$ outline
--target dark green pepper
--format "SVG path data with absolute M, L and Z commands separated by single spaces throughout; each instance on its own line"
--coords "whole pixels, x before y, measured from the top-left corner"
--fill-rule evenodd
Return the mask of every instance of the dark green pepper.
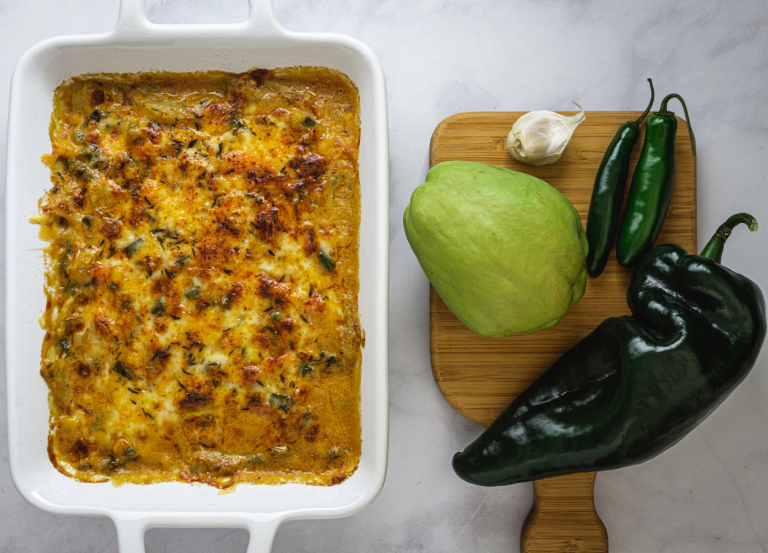
M 607 319 L 557 361 L 507 408 L 477 440 L 453 457 L 453 469 L 462 479 L 479 485 L 496 486 L 579 472 L 614 469 L 640 463 L 656 456 L 679 441 L 713 411 L 749 373 L 757 358 L 767 332 L 764 297 L 755 283 L 718 263 L 724 244 L 732 228 L 743 221 L 756 231 L 757 223 L 750 215 L 738 214 L 720 228 L 701 255 L 690 255 L 678 245 L 657 246 L 639 262 L 626 294 L 633 316 Z
M 595 279 L 603 272 L 613 244 L 617 226 L 629 168 L 631 153 L 640 134 L 640 125 L 651 109 L 655 97 L 652 81 L 649 77 L 651 92 L 651 99 L 647 108 L 637 120 L 627 122 L 621 125 L 605 153 L 595 179 L 588 215 L 586 231 L 589 247 L 586 263 L 588 274 Z
M 695 141 L 686 105 L 678 94 L 670 94 L 663 99 L 659 110 L 648 118 L 643 149 L 635 169 L 617 241 L 617 258 L 620 265 L 626 268 L 634 267 L 645 254 L 651 250 L 660 231 L 668 210 L 674 186 L 675 172 L 675 143 L 677 128 L 677 119 L 674 113 L 667 111 L 667 105 L 670 99 L 677 98 L 683 106 L 688 127 L 692 153 L 695 158 Z

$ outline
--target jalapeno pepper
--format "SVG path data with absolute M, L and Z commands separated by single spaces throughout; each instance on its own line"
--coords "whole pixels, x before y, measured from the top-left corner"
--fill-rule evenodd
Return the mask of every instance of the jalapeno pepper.
M 628 174 L 631 153 L 640 133 L 640 125 L 651 109 L 654 99 L 653 81 L 649 78 L 651 90 L 651 99 L 647 108 L 636 121 L 627 121 L 620 127 L 605 153 L 596 176 L 589 209 L 586 232 L 589 248 L 586 264 L 588 273 L 592 278 L 597 278 L 604 270 L 614 239 L 618 223 L 620 210 Z
M 624 214 L 621 222 L 617 243 L 617 258 L 620 265 L 626 268 L 634 267 L 639 261 L 652 247 L 660 231 L 668 209 L 674 185 L 675 173 L 675 141 L 677 129 L 677 120 L 674 113 L 667 111 L 667 105 L 670 99 L 677 98 L 683 106 L 688 127 L 692 153 L 695 157 L 695 141 L 684 99 L 677 94 L 670 94 L 663 99 L 659 111 L 651 115 L 647 121 L 644 145 L 634 173 Z

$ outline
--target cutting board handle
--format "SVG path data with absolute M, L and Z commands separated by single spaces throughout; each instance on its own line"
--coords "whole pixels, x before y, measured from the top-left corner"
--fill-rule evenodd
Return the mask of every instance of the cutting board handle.
M 608 538 L 606 529 L 595 508 L 594 501 L 594 486 L 597 473 L 591 472 L 544 479 L 534 481 L 534 498 L 532 507 L 523 525 L 520 549 L 521 553 L 608 553 Z

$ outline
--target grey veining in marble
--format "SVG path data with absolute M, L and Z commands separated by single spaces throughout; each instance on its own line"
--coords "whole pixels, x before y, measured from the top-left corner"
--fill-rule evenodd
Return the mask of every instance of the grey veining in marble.
M 342 520 L 289 522 L 278 531 L 273 552 L 518 552 L 520 530 L 533 495 L 529 483 L 491 490 L 473 487 L 457 479 L 450 469 L 450 457 L 478 434 L 480 429 L 453 412 L 438 392 L 431 375 L 428 346 L 428 284 L 405 240 L 400 218 L 414 188 L 422 182 L 427 169 L 429 137 L 437 123 L 454 112 L 488 110 L 569 110 L 574 99 L 587 110 L 638 110 L 647 104 L 647 77 L 652 77 L 659 93 L 677 92 L 686 97 L 698 143 L 699 244 L 730 214 L 748 209 L 764 224 L 759 234 L 736 231 L 723 258 L 732 269 L 750 276 L 768 292 L 768 5 L 759 1 L 646 1 L 630 2 L 550 0 L 422 1 L 275 0 L 278 19 L 288 30 L 329 31 L 353 35 L 368 44 L 381 60 L 387 77 L 391 135 L 391 244 L 390 347 L 391 419 L 389 473 L 382 494 L 362 513 Z M 750 377 L 710 418 L 678 445 L 645 465 L 599 474 L 596 487 L 596 506 L 608 529 L 612 552 L 768 553 L 768 352 L 764 352 Z M 0 0 L 0 178 L 4 211 L 8 90 L 12 69 L 23 52 L 42 39 L 60 34 L 106 32 L 117 18 L 118 0 Z M 115 528 L 108 519 L 54 516 L 31 508 L 16 492 L 9 473 L 5 394 L 0 394 L 0 553 L 117 552 Z M 148 553 L 244 552 L 248 536 L 243 530 L 154 530 L 146 535 Z M 157 22 L 232 22 L 246 18 L 246 0 L 148 0 L 150 18 Z

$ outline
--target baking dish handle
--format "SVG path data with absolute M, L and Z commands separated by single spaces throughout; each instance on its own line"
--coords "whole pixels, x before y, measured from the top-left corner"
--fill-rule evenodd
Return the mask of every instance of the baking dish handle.
M 146 0 L 120 0 L 118 19 L 116 24 L 115 31 L 116 34 L 134 34 L 138 32 L 148 32 L 150 23 L 146 15 Z
M 113 519 L 117 530 L 118 546 L 119 553 L 145 553 L 144 541 L 145 533 L 147 529 L 147 523 L 143 520 L 136 521 L 132 520 Z
M 266 33 L 278 33 L 282 32 L 282 28 L 278 22 L 274 11 L 273 0 L 248 0 L 249 4 L 249 16 L 247 24 L 251 30 L 257 30 Z
M 115 30 L 117 34 L 127 34 L 144 33 L 159 27 L 166 27 L 166 25 L 159 25 L 151 23 L 146 16 L 146 0 L 120 0 L 120 5 L 118 19 Z M 272 0 L 248 0 L 249 6 L 249 16 L 244 25 L 250 31 L 257 31 L 263 34 L 280 34 L 284 31 L 277 21 Z M 242 26 L 244 24 L 236 24 L 232 27 Z
M 281 521 L 275 520 L 257 520 L 245 518 L 223 519 L 187 519 L 150 522 L 148 519 L 130 520 L 119 518 L 113 518 L 117 529 L 119 553 L 145 553 L 144 539 L 147 529 L 151 527 L 192 527 L 196 528 L 215 527 L 230 527 L 247 529 L 250 534 L 247 553 L 270 553 L 276 532 Z
M 276 532 L 279 525 L 278 521 L 271 521 L 267 522 L 248 520 L 249 541 L 246 553 L 270 553 L 272 548 L 273 543 Z

